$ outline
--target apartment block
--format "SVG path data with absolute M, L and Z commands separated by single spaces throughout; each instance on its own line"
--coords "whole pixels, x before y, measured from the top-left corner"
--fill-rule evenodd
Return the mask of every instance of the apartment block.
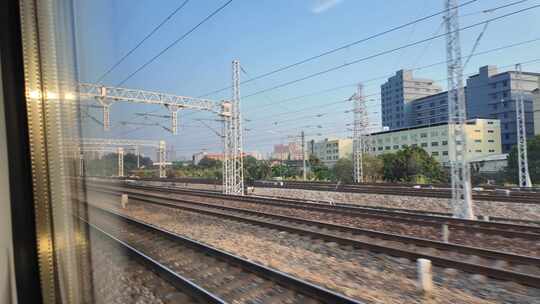
M 274 145 L 273 150 L 271 156 L 272 159 L 281 160 L 302 160 L 302 151 L 301 144 L 297 142 L 290 142 L 287 144 L 278 144 Z
M 324 139 L 324 140 L 316 142 L 313 140 L 308 142 L 307 147 L 309 154 L 315 156 L 320 159 L 322 163 L 329 167 L 333 167 L 340 158 L 350 158 L 352 154 L 352 139 Z
M 485 66 L 480 68 L 479 73 L 468 78 L 467 83 L 466 97 L 467 101 L 467 114 L 468 118 L 482 118 L 499 119 L 501 123 L 501 140 L 503 153 L 508 153 L 517 142 L 516 104 L 516 100 L 518 100 L 519 92 L 523 92 L 525 109 L 525 114 L 527 137 L 534 137 L 533 106 L 533 91 L 538 88 L 539 73 L 526 72 L 522 72 L 521 81 L 518 86 L 517 75 L 516 71 L 510 71 L 499 73 L 495 66 Z
M 521 81 L 518 86 L 517 75 L 515 71 L 499 72 L 495 66 L 482 66 L 478 73 L 468 78 L 464 90 L 466 102 L 468 119 L 480 118 L 491 119 L 499 119 L 501 123 L 501 139 L 503 152 L 508 153 L 517 142 L 517 134 L 515 102 L 522 91 L 524 99 L 527 136 L 532 137 L 535 132 L 535 127 L 540 132 L 538 124 L 534 124 L 533 113 L 533 91 L 539 87 L 540 73 L 522 72 Z M 399 86 L 399 77 L 401 70 L 396 75 L 389 79 L 381 88 L 381 92 L 383 125 L 388 125 L 391 129 L 438 124 L 448 121 L 448 92 L 446 91 L 419 97 L 409 100 L 398 95 L 388 97 L 388 85 Z M 405 100 L 403 110 L 396 115 L 398 108 L 388 110 L 388 103 L 396 103 L 399 98 Z M 401 117 L 406 116 L 405 124 L 396 121 L 396 117 Z
M 533 93 L 534 96 L 533 101 L 533 114 L 534 130 L 534 134 L 536 135 L 540 135 L 540 89 L 536 89 Z
M 406 107 L 408 116 L 408 122 L 407 126 L 410 127 L 434 124 L 440 123 L 444 123 L 448 121 L 448 92 L 445 91 L 440 93 L 420 98 L 409 102 Z
M 382 125 L 388 127 L 392 130 L 402 128 L 408 126 L 408 103 L 413 100 L 438 93 L 442 91 L 441 87 L 435 84 L 433 80 L 428 79 L 414 78 L 411 70 L 400 70 L 393 76 L 388 79 L 381 87 Z
M 447 139 L 454 126 L 445 122 L 424 126 L 420 126 L 414 127 L 375 133 L 371 134 L 370 138 L 371 142 L 371 154 L 378 155 L 391 152 L 396 152 L 408 146 L 422 148 L 444 165 L 448 165 L 450 161 L 455 159 L 453 152 L 453 143 Z M 486 119 L 473 119 L 467 121 L 465 131 L 467 143 L 467 148 L 466 159 L 471 160 L 486 156 L 501 154 L 500 122 L 498 120 Z

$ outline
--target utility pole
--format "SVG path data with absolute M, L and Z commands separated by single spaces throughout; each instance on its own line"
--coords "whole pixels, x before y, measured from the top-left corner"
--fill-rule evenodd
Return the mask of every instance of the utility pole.
M 515 103 L 516 114 L 517 132 L 517 137 L 519 177 L 519 187 L 532 187 L 532 185 L 529 173 L 528 165 L 527 146 L 526 121 L 524 105 L 524 93 L 521 87 L 522 79 L 522 71 L 521 64 L 516 64 L 516 83 L 517 99 Z
M 135 151 L 136 149 L 137 161 L 137 169 L 141 168 L 140 167 L 140 155 L 139 146 L 136 146 Z
M 117 148 L 118 164 L 118 177 L 124 177 L 124 148 L 120 147 Z
M 306 162 L 305 143 L 305 134 L 303 130 L 301 132 L 301 146 L 302 152 L 303 170 L 303 180 L 306 181 L 307 179 L 307 173 L 306 171 L 307 167 Z
M 165 178 L 166 176 L 166 170 L 165 166 L 166 158 L 166 145 L 165 141 L 161 140 L 159 143 L 158 153 L 159 167 L 159 177 L 161 178 Z
M 451 161 L 451 168 L 450 170 L 452 190 L 452 204 L 454 217 L 469 219 L 474 219 L 472 204 L 471 182 L 470 169 L 469 164 L 465 157 L 467 151 L 466 146 L 467 146 L 465 134 L 466 116 L 466 109 L 465 98 L 463 88 L 463 70 L 460 41 L 458 15 L 458 0 L 445 0 L 445 6 L 446 12 L 444 17 L 446 32 L 446 43 L 448 86 L 448 102 L 449 118 L 448 122 L 450 127 L 449 138 L 454 158 Z

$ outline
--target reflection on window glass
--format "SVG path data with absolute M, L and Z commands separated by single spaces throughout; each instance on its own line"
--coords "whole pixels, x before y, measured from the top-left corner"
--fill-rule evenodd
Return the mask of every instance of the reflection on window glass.
M 540 218 L 534 184 L 540 183 L 540 175 L 526 164 L 539 161 L 531 147 L 537 147 L 540 141 L 521 126 L 536 125 L 534 109 L 540 109 L 537 50 L 540 39 L 530 39 L 530 29 L 538 22 L 539 6 L 525 1 L 348 1 L 323 0 L 247 2 L 227 0 L 199 1 L 21 1 L 27 97 L 42 285 L 49 302 L 82 303 L 424 303 L 535 303 L 540 296 L 538 273 Z M 493 105 L 495 82 L 510 83 L 510 96 L 534 96 L 533 107 L 522 105 L 523 115 Z M 480 137 L 501 130 L 496 115 L 513 117 L 517 136 L 504 133 L 504 145 L 492 139 L 486 149 Z

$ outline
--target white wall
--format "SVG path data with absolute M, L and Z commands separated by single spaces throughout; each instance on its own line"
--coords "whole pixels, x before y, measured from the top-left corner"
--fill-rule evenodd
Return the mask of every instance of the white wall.
M 15 283 L 13 269 L 13 252 L 12 241 L 11 218 L 8 168 L 6 134 L 2 80 L 1 69 L 0 72 L 0 303 L 16 303 L 15 288 Z

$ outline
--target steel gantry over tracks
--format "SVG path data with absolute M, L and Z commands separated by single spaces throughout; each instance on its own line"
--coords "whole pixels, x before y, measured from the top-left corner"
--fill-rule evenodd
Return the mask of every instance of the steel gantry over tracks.
M 223 107 L 221 103 L 210 100 L 176 95 L 135 89 L 106 86 L 88 83 L 79 83 L 79 94 L 81 99 L 89 99 L 98 101 L 102 107 L 103 113 L 103 126 L 105 130 L 110 130 L 110 106 L 116 102 L 127 102 L 145 104 L 161 105 L 167 108 L 171 114 L 171 132 L 176 135 L 178 131 L 178 111 L 182 109 L 187 109 L 208 111 L 221 114 Z
M 124 168 L 123 164 L 124 150 L 125 147 L 134 147 L 137 151 L 139 147 L 152 147 L 157 149 L 158 153 L 159 178 L 166 178 L 166 172 L 165 168 L 166 162 L 166 143 L 162 140 L 158 141 L 146 140 L 119 139 L 105 138 L 81 138 L 80 143 L 81 165 L 83 165 L 82 153 L 86 152 L 103 150 L 112 147 L 116 147 L 115 151 L 118 155 L 118 177 L 124 177 Z M 80 172 L 83 172 L 83 166 Z
M 101 106 L 103 110 L 103 126 L 105 130 L 110 130 L 110 106 L 116 102 L 123 102 L 159 105 L 166 107 L 170 111 L 171 125 L 171 133 L 178 134 L 178 110 L 186 109 L 212 112 L 222 117 L 223 125 L 223 145 L 224 149 L 223 174 L 223 192 L 227 194 L 244 195 L 243 162 L 243 133 L 240 109 L 240 63 L 236 59 L 232 63 L 232 97 L 230 101 L 215 101 L 207 99 L 175 95 L 164 93 L 108 86 L 88 83 L 80 83 L 78 90 L 80 100 L 96 100 Z M 165 174 L 160 165 L 160 176 Z

